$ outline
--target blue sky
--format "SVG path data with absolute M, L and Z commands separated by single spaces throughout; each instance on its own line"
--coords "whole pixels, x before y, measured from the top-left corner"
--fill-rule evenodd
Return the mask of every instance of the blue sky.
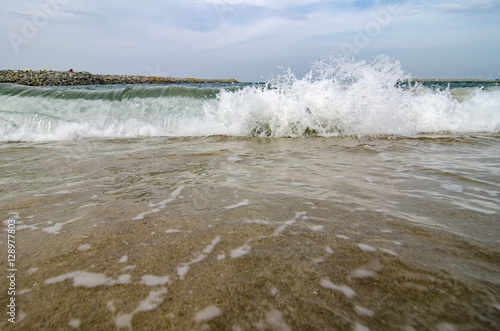
M 435 78 L 476 78 L 491 79 L 500 78 L 500 1 L 484 0 L 459 1 L 425 0 L 414 1 L 234 0 L 148 0 L 141 1 L 65 0 L 1 0 L 0 25 L 0 57 L 1 69 L 42 69 L 88 71 L 95 73 L 160 75 L 164 76 L 210 78 L 235 78 L 241 81 L 263 81 L 282 71 L 278 67 L 289 67 L 300 77 L 308 71 L 313 61 L 330 56 L 346 56 L 368 61 L 380 54 L 385 54 L 400 61 L 405 72 L 415 77 Z

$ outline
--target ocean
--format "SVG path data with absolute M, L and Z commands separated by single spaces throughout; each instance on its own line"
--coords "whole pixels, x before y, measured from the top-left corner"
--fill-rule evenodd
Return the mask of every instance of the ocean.
M 500 326 L 500 88 L 496 82 L 416 82 L 403 72 L 398 61 L 382 56 L 372 62 L 337 60 L 316 62 L 304 77 L 296 77 L 290 69 L 266 83 L 30 87 L 0 83 L 0 219 L 3 223 L 0 303 L 4 308 L 1 330 L 113 330 L 497 330 Z

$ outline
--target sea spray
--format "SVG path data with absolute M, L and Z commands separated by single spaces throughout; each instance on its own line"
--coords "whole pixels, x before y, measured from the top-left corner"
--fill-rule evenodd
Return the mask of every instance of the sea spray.
M 303 79 L 297 79 L 291 70 L 280 76 L 271 83 L 273 88 L 261 90 L 254 87 L 248 87 L 240 91 L 229 93 L 222 91 L 219 97 L 219 111 L 225 114 L 230 114 L 232 109 L 239 109 L 231 123 L 236 123 L 238 118 L 244 118 L 238 131 L 278 137 L 287 136 L 297 136 L 314 134 L 324 136 L 367 134 L 413 134 L 415 131 L 402 126 L 408 120 L 405 113 L 399 110 L 408 108 L 411 92 L 397 86 L 397 82 L 405 77 L 398 62 L 381 55 L 372 63 L 349 61 L 342 59 L 334 59 L 329 62 L 322 60 L 315 63 L 309 73 Z
M 473 86 L 457 88 L 426 87 L 423 83 L 410 82 L 411 76 L 404 73 L 399 62 L 386 56 L 379 56 L 370 62 L 341 58 L 329 58 L 316 61 L 304 77 L 298 79 L 290 69 L 265 84 L 214 84 L 85 86 L 65 87 L 27 87 L 9 84 L 0 84 L 0 140 L 61 140 L 87 137 L 199 136 L 217 135 L 278 137 L 386 135 L 412 136 L 421 133 L 449 132 L 460 133 L 500 131 L 500 89 L 493 84 L 485 87 L 478 83 Z
M 497 132 L 500 124 L 500 94 L 498 89 L 485 90 L 478 88 L 468 88 L 466 93 L 455 93 L 453 89 L 433 90 L 417 84 L 406 87 L 399 83 L 409 80 L 409 76 L 404 74 L 399 62 L 384 56 L 380 56 L 370 63 L 335 58 L 329 61 L 322 60 L 315 63 L 309 73 L 303 79 L 297 79 L 290 70 L 272 82 L 273 88 L 264 90 L 253 87 L 247 87 L 239 91 L 229 93 L 223 90 L 219 96 L 218 111 L 225 116 L 235 115 L 228 122 L 232 125 L 241 125 L 233 131 L 237 134 L 251 134 L 280 137 L 287 136 L 297 136 L 314 134 L 324 136 L 353 135 L 413 135 L 418 133 L 441 132 Z

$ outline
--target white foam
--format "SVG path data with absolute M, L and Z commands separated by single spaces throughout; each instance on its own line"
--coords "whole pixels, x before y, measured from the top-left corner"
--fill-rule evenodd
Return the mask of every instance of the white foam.
M 206 322 L 218 317 L 222 315 L 221 311 L 218 307 L 214 306 L 209 306 L 202 310 L 197 312 L 193 318 L 193 320 L 197 323 Z
M 455 184 L 451 184 L 451 183 L 449 184 L 441 184 L 441 187 L 447 190 L 452 191 L 458 193 L 463 193 L 463 187 L 461 185 Z
M 185 274 L 189 271 L 189 265 L 187 264 L 182 264 L 181 266 L 177 267 L 177 273 L 179 277 L 181 280 L 184 279 Z
M 31 292 L 31 289 L 21 289 L 23 290 L 16 291 L 16 295 L 23 295 L 23 294 Z
M 86 251 L 91 249 L 91 248 L 90 244 L 85 244 L 80 246 L 76 249 L 79 251 Z
M 374 184 L 374 182 L 371 178 L 367 177 L 365 177 L 365 179 L 368 183 L 373 184 Z
M 353 327 L 353 331 L 369 331 L 371 330 L 367 327 L 358 322 L 355 322 L 354 326 Z
M 338 235 L 335 237 L 346 240 L 350 240 L 350 237 L 343 235 Z
M 320 284 L 322 287 L 336 291 L 342 292 L 346 297 L 350 299 L 354 297 L 356 294 L 352 289 L 344 285 L 336 285 L 332 283 L 328 280 L 326 279 L 322 279 L 324 280 L 321 280 Z
M 357 269 L 351 273 L 351 277 L 356 278 L 367 278 L 376 276 L 376 273 L 370 270 L 368 270 L 364 268 L 359 268 Z
M 271 235 L 271 237 L 276 237 L 280 235 L 286 228 L 288 225 L 284 224 L 286 225 L 283 225 L 277 228 Z
M 69 224 L 78 220 L 82 218 L 83 217 L 78 217 L 68 221 L 60 223 L 56 223 L 56 224 L 50 227 L 44 228 L 43 231 L 49 233 L 56 234 L 60 234 L 63 226 Z
M 141 278 L 141 282 L 139 283 L 140 285 L 153 286 L 158 286 L 168 284 L 170 284 L 170 277 L 168 276 L 164 276 L 160 277 L 152 275 L 143 275 Z
M 77 319 L 71 319 L 68 324 L 71 328 L 77 329 L 79 328 L 81 324 L 81 320 Z
M 170 234 L 175 233 L 183 232 L 183 231 L 176 229 L 168 229 L 164 231 L 166 234 Z
M 133 220 L 140 220 L 144 219 L 144 215 L 145 216 L 152 213 L 152 211 L 145 211 L 147 212 L 142 212 L 140 213 L 136 216 L 131 219 Z
M 136 216 L 131 219 L 133 220 L 141 220 L 145 218 L 143 217 L 149 214 L 156 213 L 157 213 L 165 208 L 167 204 L 173 201 L 177 198 L 184 187 L 185 186 L 181 185 L 170 194 L 170 198 L 163 200 L 160 202 L 156 204 L 149 202 L 148 206 L 151 207 L 157 207 L 148 211 L 142 212 L 140 213 Z
M 314 231 L 319 231 L 324 229 L 324 226 L 320 225 L 312 225 L 314 226 L 310 226 L 310 229 Z
M 375 250 L 377 249 L 369 245 L 363 244 L 358 244 L 357 246 L 364 251 L 371 252 L 377 251 Z
M 3 221 L 3 222 L 6 226 L 8 224 L 8 220 L 13 218 L 17 220 L 20 216 L 20 213 L 19 212 L 11 211 L 6 214 L 13 215 L 13 217 L 11 217 Z
M 197 263 L 201 261 L 207 257 L 203 254 L 198 254 L 197 257 L 190 261 L 189 264 L 192 264 Z
M 287 325 L 283 318 L 283 316 L 281 312 L 277 310 L 272 310 L 266 314 L 266 321 L 269 326 L 274 330 L 286 331 L 290 331 L 293 329 L 288 325 Z
M 306 186 L 316 188 L 320 188 L 321 186 L 311 184 L 307 183 L 299 182 L 292 182 L 292 185 L 295 186 Z
M 258 220 L 247 220 L 246 223 L 255 224 L 263 224 L 268 225 L 273 223 L 268 220 L 260 220 L 256 219 Z
M 473 188 L 473 190 L 487 193 L 490 197 L 496 197 L 500 195 L 500 191 L 495 191 L 489 190 L 478 188 Z
M 113 313 L 113 315 L 116 311 L 116 308 L 114 304 L 114 300 L 109 300 L 111 301 L 107 302 L 106 306 L 109 312 Z
M 374 317 L 375 313 L 371 310 L 361 306 L 357 305 L 355 305 L 354 308 L 357 314 L 361 316 Z
M 121 275 L 116 279 L 108 277 L 103 274 L 95 273 L 91 273 L 84 271 L 76 271 L 68 273 L 62 275 L 45 280 L 44 284 L 53 284 L 57 283 L 62 282 L 68 279 L 73 279 L 73 286 L 78 287 L 80 286 L 90 288 L 100 286 L 111 286 L 119 284 L 130 284 L 130 275 L 127 274 Z
M 484 197 L 486 196 L 470 193 L 465 193 L 466 195 L 471 196 L 475 198 L 482 199 L 482 200 L 486 200 L 494 202 L 494 204 L 490 205 L 491 206 L 494 208 L 495 204 L 497 205 L 500 204 L 500 199 L 495 198 L 491 197 Z
M 300 212 L 296 212 L 295 215 L 295 219 L 302 218 L 304 218 L 305 215 L 307 215 L 307 211 L 302 211 Z M 290 222 L 292 221 L 287 221 Z
M 129 329 L 127 330 L 133 330 L 132 327 L 131 322 L 134 315 L 135 314 L 129 313 L 131 314 L 120 314 L 116 316 L 115 320 L 115 324 L 118 329 L 127 328 Z
M 232 156 L 227 158 L 228 161 L 233 163 L 236 162 L 243 160 L 242 158 L 236 156 Z
M 68 194 L 72 192 L 68 190 L 62 190 L 64 191 L 59 191 L 52 194 L 56 195 L 63 194 Z
M 134 269 L 137 267 L 133 265 L 129 265 L 124 267 L 121 269 L 121 271 L 125 271 Z
M 214 247 L 220 240 L 220 236 L 218 236 L 213 240 L 212 240 L 211 244 L 206 247 L 202 252 L 207 255 L 211 253 Z
M 39 269 L 38 267 L 34 267 L 27 270 L 29 276 L 30 275 L 38 271 Z
M 232 205 L 224 207 L 224 209 L 233 209 L 243 206 L 248 205 L 250 204 L 249 200 L 246 199 L 241 202 L 234 205 Z
M 328 246 L 326 246 L 325 249 L 328 254 L 332 254 L 333 252 L 333 250 Z
M 393 161 L 395 159 L 393 158 L 391 153 L 381 153 L 379 154 L 380 156 L 383 160 L 385 162 Z
M 247 254 L 250 253 L 251 247 L 247 245 L 244 245 L 240 247 L 230 251 L 230 256 L 233 258 L 238 258 Z
M 128 260 L 128 256 L 126 255 L 122 256 L 118 261 L 118 263 L 126 263 Z
M 35 230 L 39 229 L 38 224 L 30 225 L 26 224 L 22 224 L 19 220 L 16 225 L 16 231 L 18 231 L 26 229 Z
M 197 263 L 201 261 L 206 258 L 207 255 L 211 253 L 216 244 L 220 241 L 220 236 L 215 237 L 210 244 L 204 248 L 203 253 L 205 254 L 198 254 L 197 257 L 190 261 L 186 263 L 182 263 L 178 268 L 177 266 L 177 273 L 180 279 L 184 279 L 185 274 L 188 272 L 191 264 Z
M 379 249 L 381 250 L 381 251 L 394 256 L 397 256 L 398 254 L 392 250 L 384 248 Z
M 471 206 L 465 203 L 455 202 L 454 203 L 454 204 L 465 209 L 481 213 L 483 214 L 492 215 L 496 214 L 496 212 L 494 211 L 484 209 L 476 207 Z
M 168 291 L 165 289 L 160 289 L 155 291 L 151 291 L 146 299 L 140 302 L 138 307 L 137 307 L 135 311 L 138 312 L 143 312 L 150 311 L 156 309 L 161 302 L 163 302 L 163 298 L 161 297 Z
M 285 224 L 277 228 L 271 235 L 271 237 L 276 237 L 280 235 L 287 227 L 297 222 L 295 221 L 297 220 L 293 219 L 285 222 Z
M 422 87 L 404 88 L 397 85 L 407 78 L 398 61 L 380 55 L 371 63 L 340 58 L 325 59 L 315 62 L 309 72 L 302 78 L 297 78 L 290 70 L 269 83 L 274 87 L 269 89 L 258 86 L 248 86 L 241 89 L 221 89 L 216 98 L 194 98 L 178 96 L 116 100 L 64 99 L 41 96 L 23 97 L 19 95 L 2 94 L 3 105 L 2 116 L 9 125 L 0 132 L 0 140 L 57 140 L 84 137 L 198 136 L 219 135 L 247 136 L 251 134 L 276 137 L 301 136 L 313 130 L 322 136 L 388 134 L 412 135 L 419 132 L 497 132 L 500 121 L 500 93 L 496 90 L 471 89 L 465 98 L 458 100 L 452 88 L 438 91 Z M 238 155 L 228 157 L 228 162 L 237 162 Z M 132 96 L 137 89 L 132 88 Z
M 439 331 L 457 331 L 458 329 L 456 326 L 450 323 L 446 322 L 441 322 L 436 326 L 436 330 Z
M 153 310 L 157 308 L 164 300 L 163 295 L 167 293 L 167 289 L 160 289 L 155 291 L 151 291 L 146 299 L 140 302 L 138 306 L 132 313 L 126 314 L 120 314 L 116 316 L 115 320 L 115 324 L 118 329 L 123 328 L 127 328 L 130 330 L 132 330 L 131 322 L 134 315 L 140 312 L 144 312 Z
M 225 259 L 226 255 L 225 256 L 225 252 L 221 251 L 217 257 L 217 260 L 221 261 L 221 260 Z
M 17 323 L 19 323 L 23 321 L 28 315 L 27 313 L 22 310 L 20 310 L 18 316 L 18 318 L 16 320 Z

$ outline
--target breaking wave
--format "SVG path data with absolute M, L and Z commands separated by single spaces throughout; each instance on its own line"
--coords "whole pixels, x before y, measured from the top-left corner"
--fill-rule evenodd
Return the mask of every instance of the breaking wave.
M 0 140 L 53 140 L 89 137 L 194 136 L 217 135 L 281 137 L 359 135 L 398 135 L 409 136 L 422 133 L 449 132 L 453 133 L 500 132 L 500 89 L 497 84 L 462 87 L 427 87 L 421 83 L 415 83 L 402 71 L 399 61 L 380 55 L 372 62 L 349 60 L 338 58 L 317 61 L 303 78 L 297 78 L 290 69 L 268 83 L 248 84 L 123 85 L 113 86 L 46 87 L 29 87 L 0 83 Z

